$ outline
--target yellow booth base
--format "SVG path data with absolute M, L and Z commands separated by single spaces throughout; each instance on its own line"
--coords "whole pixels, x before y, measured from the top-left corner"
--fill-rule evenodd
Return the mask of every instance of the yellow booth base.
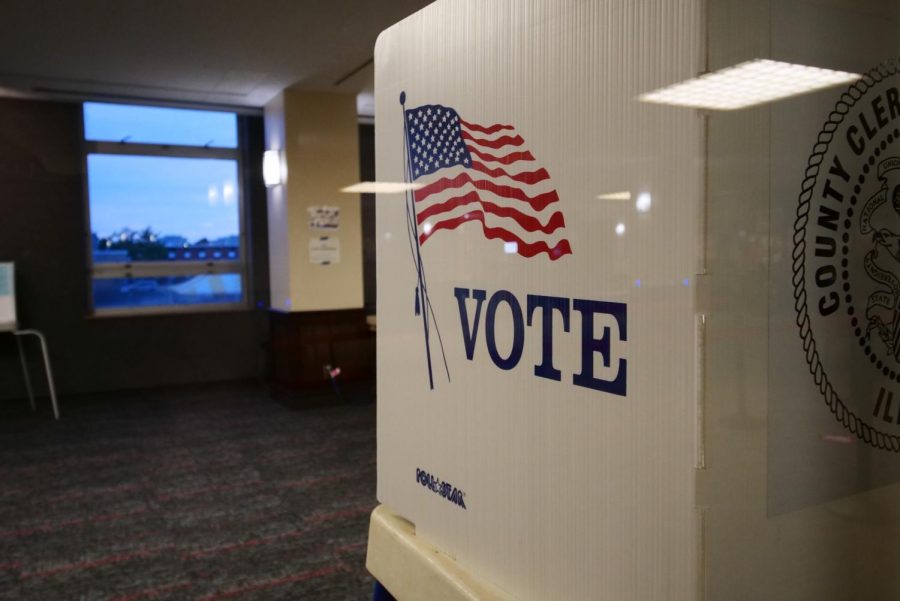
M 511 597 L 474 577 L 449 557 L 417 538 L 414 525 L 381 505 L 371 514 L 366 564 L 368 571 L 399 601 L 418 601 L 426 599 L 430 601 L 514 601 Z

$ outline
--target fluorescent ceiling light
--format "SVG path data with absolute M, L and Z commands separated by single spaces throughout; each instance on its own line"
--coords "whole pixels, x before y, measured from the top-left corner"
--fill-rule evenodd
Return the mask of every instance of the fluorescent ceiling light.
M 361 182 L 341 189 L 340 192 L 351 193 L 367 193 L 390 194 L 402 193 L 411 190 L 416 190 L 424 186 L 423 184 L 415 183 L 393 182 Z
M 622 200 L 627 201 L 631 199 L 631 193 L 628 191 L 624 191 L 620 192 L 617 192 L 598 195 L 596 199 L 603 200 Z
M 715 110 L 734 110 L 778 100 L 859 80 L 862 76 L 857 74 L 765 59 L 757 59 L 710 73 L 638 96 L 639 101 Z

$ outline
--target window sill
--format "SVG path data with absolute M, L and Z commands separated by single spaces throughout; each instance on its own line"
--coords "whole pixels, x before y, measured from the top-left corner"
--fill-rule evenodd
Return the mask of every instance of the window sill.
M 226 314 L 233 313 L 245 313 L 254 312 L 258 309 L 246 303 L 194 305 L 161 307 L 134 307 L 96 310 L 85 318 L 89 320 L 103 320 L 115 318 L 174 316 L 189 316 L 201 314 L 206 315 L 220 313 Z

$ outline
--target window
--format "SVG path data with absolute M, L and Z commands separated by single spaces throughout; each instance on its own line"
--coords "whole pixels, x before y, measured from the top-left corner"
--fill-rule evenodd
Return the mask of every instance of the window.
M 245 305 L 245 249 L 242 223 L 240 171 L 236 115 L 232 113 L 85 102 L 84 121 L 90 237 L 90 269 L 92 306 L 95 313 L 180 311 Z

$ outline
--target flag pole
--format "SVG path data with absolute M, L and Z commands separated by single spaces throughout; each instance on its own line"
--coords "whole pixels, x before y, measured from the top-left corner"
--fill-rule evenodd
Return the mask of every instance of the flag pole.
M 411 243 L 414 244 L 416 269 L 418 282 L 415 302 L 417 310 L 422 315 L 429 383 L 430 389 L 434 389 L 433 375 L 430 348 L 428 315 L 429 311 L 429 304 L 424 277 L 424 268 L 421 256 L 421 246 L 419 241 L 417 217 L 412 190 L 407 189 L 406 194 L 406 208 L 408 231 Z M 409 157 L 408 132 L 405 105 L 406 94 L 403 90 L 400 95 L 401 112 L 403 124 L 404 138 L 404 177 L 407 184 L 411 183 L 412 177 Z

